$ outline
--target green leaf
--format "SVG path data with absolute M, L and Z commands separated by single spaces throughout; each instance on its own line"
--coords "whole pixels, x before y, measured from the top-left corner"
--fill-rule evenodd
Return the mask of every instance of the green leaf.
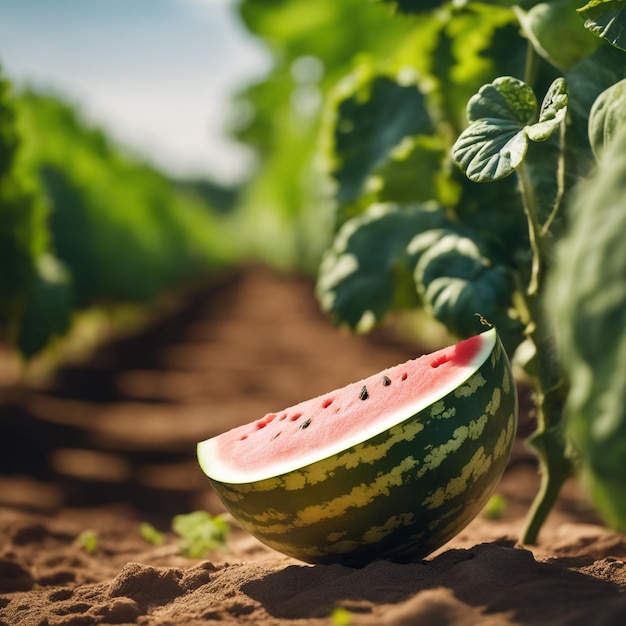
M 583 478 L 596 505 L 609 525 L 626 532 L 626 493 L 623 488 L 626 471 L 626 320 L 626 247 L 623 242 L 626 229 L 626 212 L 623 207 L 626 194 L 626 129 L 622 129 L 603 155 L 595 176 L 578 191 L 568 219 L 570 229 L 558 245 L 556 261 L 549 281 L 546 302 L 557 337 L 562 364 L 571 388 L 566 405 L 566 423 Z
M 576 11 L 580 4 L 580 0 L 553 0 L 549 2 L 539 2 L 527 12 L 518 8 L 516 12 L 524 33 L 529 39 L 537 53 L 562 71 L 569 69 L 582 59 L 588 56 L 598 47 L 600 40 L 585 28 L 583 21 Z
M 592 106 L 589 119 L 589 139 L 595 155 L 598 159 L 602 152 L 615 137 L 620 129 L 626 125 L 626 79 L 623 79 L 600 94 Z
M 489 182 L 501 179 L 512 174 L 523 160 L 527 151 L 528 143 L 522 127 L 519 122 L 495 119 L 483 119 L 475 122 L 460 135 L 453 147 L 453 159 L 470 180 L 477 182 Z
M 72 289 L 68 273 L 64 265 L 57 259 L 51 255 L 44 255 L 38 260 L 37 273 L 35 281 L 25 299 L 17 337 L 17 345 L 24 356 L 30 358 L 44 348 L 53 337 L 63 335 L 69 327 L 72 313 Z
M 338 232 L 332 246 L 325 254 L 321 262 L 317 285 L 317 294 L 322 307 L 339 323 L 344 323 L 362 332 L 368 331 L 392 309 L 417 303 L 411 275 L 415 261 L 407 251 L 407 245 L 415 234 L 444 225 L 446 221 L 442 210 L 430 210 L 418 204 L 406 206 L 389 204 L 370 206 L 366 212 L 346 222 Z
M 534 124 L 537 113 L 537 100 L 531 88 L 522 81 L 511 77 L 500 77 L 488 85 L 483 86 L 468 104 L 467 115 L 470 125 L 459 137 L 452 148 L 453 159 L 470 180 L 477 182 L 489 182 L 509 176 L 524 160 L 528 147 L 528 141 L 546 141 L 564 120 L 568 98 L 566 82 L 560 78 L 554 81 L 544 99 L 538 119 Z
M 534 124 L 527 127 L 526 132 L 527 137 L 535 142 L 543 142 L 550 138 L 553 134 L 563 122 L 566 116 L 569 96 L 567 84 L 564 78 L 557 78 L 551 85 L 543 100 L 539 116 L 539 120 Z
M 532 88 L 520 80 L 513 77 L 499 77 L 490 84 L 484 85 L 475 96 L 470 99 L 467 106 L 467 118 L 470 123 L 486 118 L 490 118 L 514 121 L 521 125 L 528 124 L 535 119 L 538 107 L 536 98 Z
M 600 37 L 606 40 L 614 46 L 622 50 L 626 50 L 626 0 L 592 0 L 583 7 L 577 10 L 585 19 L 585 27 Z
M 225 547 L 227 536 L 229 532 L 229 525 L 221 515 L 211 516 L 207 511 L 197 511 L 186 514 L 181 514 L 174 517 L 172 523 L 173 530 L 181 539 L 181 553 L 191 558 L 203 558 L 212 550 Z
M 414 276 L 418 292 L 431 313 L 455 335 L 463 337 L 471 336 L 482 330 L 481 318 L 498 327 L 506 348 L 512 352 L 522 339 L 520 323 L 508 316 L 514 284 L 510 272 L 505 266 L 493 264 L 482 252 L 480 241 L 450 229 L 436 238 L 427 250 L 423 251 L 415 268 Z
M 339 202 L 354 202 L 362 192 L 367 178 L 379 168 L 405 137 L 420 134 L 430 134 L 435 130 L 426 107 L 424 96 L 415 84 L 401 84 L 393 78 L 375 73 L 371 67 L 362 67 L 360 72 L 347 78 L 342 82 L 334 96 L 335 117 L 332 126 L 332 175 L 337 183 L 336 197 Z

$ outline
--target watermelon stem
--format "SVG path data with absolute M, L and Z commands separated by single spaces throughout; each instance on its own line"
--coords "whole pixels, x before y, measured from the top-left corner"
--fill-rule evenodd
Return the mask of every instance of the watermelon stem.
M 538 218 L 537 213 L 536 197 L 526 164 L 522 161 L 517 171 L 521 194 L 528 225 L 529 239 L 532 251 L 532 265 L 530 281 L 527 292 L 529 297 L 533 297 L 538 294 L 544 267 L 545 252 L 543 248 L 541 229 Z
M 565 481 L 570 476 L 569 467 L 557 468 L 546 463 L 546 459 L 540 456 L 541 485 L 538 493 L 534 500 L 526 520 L 526 524 L 520 539 L 522 544 L 536 545 L 538 542 L 538 535 L 550 512 L 554 506 L 557 500 L 561 489 Z
M 544 395 L 536 398 L 538 428 L 526 441 L 533 447 L 538 456 L 541 479 L 541 485 L 527 516 L 525 527 L 520 540 L 524 544 L 536 545 L 540 530 L 557 500 L 561 489 L 564 483 L 572 474 L 572 464 L 566 453 L 565 439 L 562 428 L 562 415 L 564 391 L 564 385 L 560 385 Z
M 536 544 L 540 530 L 556 502 L 563 484 L 573 473 L 572 461 L 567 454 L 563 420 L 563 412 L 567 391 L 556 356 L 554 338 L 548 325 L 543 317 L 539 297 L 527 294 L 522 296 L 526 315 L 526 335 L 535 347 L 535 356 L 532 360 L 532 365 L 527 369 L 532 381 L 535 392 L 534 397 L 536 408 L 537 428 L 527 440 L 538 456 L 541 483 L 539 491 L 528 513 L 525 528 L 520 539 L 523 544 Z

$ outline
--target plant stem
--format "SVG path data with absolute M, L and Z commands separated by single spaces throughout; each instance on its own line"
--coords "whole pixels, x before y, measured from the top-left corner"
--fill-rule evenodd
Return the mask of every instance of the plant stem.
M 535 393 L 536 416 L 537 426 L 533 434 L 526 441 L 535 451 L 538 457 L 541 480 L 540 488 L 528 513 L 525 527 L 520 540 L 523 544 L 536 544 L 540 530 L 557 499 L 563 483 L 572 475 L 572 464 L 566 453 L 566 445 L 561 423 L 566 391 L 555 356 L 555 352 L 549 327 L 543 317 L 538 295 L 521 294 L 522 306 L 525 312 L 527 324 L 526 335 L 535 348 L 535 355 L 530 372 Z
M 546 460 L 555 460 L 548 455 L 539 455 L 541 482 L 540 488 L 527 515 L 525 527 L 519 541 L 524 544 L 537 545 L 539 532 L 556 502 L 563 484 L 571 474 L 571 468 L 569 462 L 562 457 L 556 460 L 564 462 L 563 468 L 547 465 Z
M 544 238 L 548 233 L 552 224 L 558 213 L 565 190 L 565 144 L 566 122 L 564 118 L 560 125 L 559 132 L 559 155 L 556 178 L 557 182 L 557 193 L 551 213 L 541 228 L 540 235 Z
M 533 297 L 537 295 L 539 291 L 539 287 L 544 261 L 544 256 L 542 246 L 542 240 L 541 229 L 537 215 L 536 199 L 526 164 L 522 162 L 517 170 L 518 177 L 524 208 L 528 223 L 530 243 L 532 252 L 532 262 L 531 275 L 527 291 L 529 297 Z
M 525 544 L 536 544 L 539 532 L 556 502 L 563 484 L 572 474 L 572 468 L 570 460 L 566 457 L 565 442 L 560 426 L 563 404 L 563 386 L 559 385 L 544 395 L 538 391 L 536 401 L 538 426 L 527 442 L 537 451 L 541 481 L 540 488 L 527 515 L 525 527 L 520 540 Z
M 528 86 L 533 86 L 539 69 L 539 58 L 531 42 L 529 40 L 527 46 L 525 68 L 524 81 Z
M 541 486 L 528 514 L 526 525 L 521 538 L 523 544 L 536 544 L 539 532 L 556 501 L 563 483 L 571 474 L 571 461 L 566 457 L 565 440 L 561 425 L 564 400 L 564 386 L 555 354 L 552 335 L 541 306 L 541 290 L 545 260 L 545 235 L 539 223 L 536 199 L 526 164 L 522 162 L 517 171 L 524 208 L 527 219 L 532 256 L 531 273 L 527 289 L 521 293 L 523 311 L 526 324 L 526 336 L 536 350 L 530 373 L 535 391 L 535 397 L 537 428 L 527 441 L 537 453 L 541 478 Z

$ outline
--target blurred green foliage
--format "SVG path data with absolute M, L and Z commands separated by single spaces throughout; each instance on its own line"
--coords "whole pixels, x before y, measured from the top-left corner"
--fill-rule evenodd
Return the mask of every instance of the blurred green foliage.
M 465 125 L 465 104 L 480 85 L 502 74 L 522 74 L 527 48 L 512 11 L 501 3 L 470 2 L 468 7 L 452 11 L 450 2 L 414 3 L 420 14 L 411 15 L 411 3 L 371 2 L 360 0 L 306 2 L 302 0 L 244 0 L 239 9 L 247 29 L 265 43 L 275 59 L 272 71 L 266 78 L 240 92 L 235 104 L 233 134 L 256 149 L 260 167 L 241 197 L 240 218 L 252 235 L 248 243 L 252 253 L 283 267 L 298 267 L 315 274 L 323 251 L 328 247 L 336 227 L 375 200 L 395 202 L 421 202 L 433 196 L 445 202 L 456 202 L 463 182 L 457 172 L 451 170 L 446 158 L 452 140 Z M 411 97 L 431 114 L 422 117 L 423 127 L 417 135 L 410 117 Z M 388 121 L 393 118 L 397 124 L 410 124 L 395 137 L 388 135 Z M 371 137 L 368 145 L 349 145 L 349 139 L 356 136 Z M 347 149 L 363 159 L 360 165 L 339 155 Z M 359 197 L 344 202 L 350 184 Z M 422 180 L 410 184 L 412 171 L 423 172 Z M 400 106 L 404 94 L 405 117 L 401 119 Z M 350 132 L 350 124 L 358 124 L 358 132 Z M 431 5 L 443 9 L 433 13 Z M 468 197 L 459 201 L 467 206 Z
M 230 524 L 223 515 L 212 515 L 206 511 L 200 510 L 184 514 L 175 515 L 172 521 L 172 528 L 175 534 L 180 537 L 180 549 L 182 554 L 190 558 L 206 558 L 210 552 L 216 549 L 223 549 L 227 547 L 227 539 L 230 532 Z
M 320 157 L 320 126 L 324 117 L 324 101 L 331 88 L 364 57 L 384 55 L 388 50 L 402 45 L 412 25 L 395 19 L 388 6 L 357 0 L 320 0 L 313 2 L 298 0 L 244 0 L 238 9 L 249 32 L 263 40 L 273 55 L 274 64 L 270 75 L 240 93 L 235 104 L 234 134 L 258 151 L 259 170 L 243 193 L 239 207 L 241 223 L 250 234 L 248 245 L 252 254 L 284 268 L 296 267 L 314 274 L 322 252 L 328 244 L 332 232 L 333 216 L 328 201 L 328 184 Z
M 56 97 L 29 92 L 13 95 L 9 82 L 0 76 L 0 341 L 13 346 L 28 358 L 42 350 L 53 337 L 66 334 L 75 311 L 87 307 L 126 303 L 152 304 L 159 296 L 224 267 L 243 253 L 232 222 L 231 212 L 237 196 L 236 190 L 224 189 L 207 181 L 173 181 L 116 146 L 103 131 L 83 121 L 76 108 Z M 211 198 L 219 204 L 219 210 L 214 210 Z
M 230 255 L 228 238 L 218 237 L 219 221 L 205 203 L 198 200 L 190 193 L 178 191 L 173 183 L 155 170 L 131 159 L 111 143 L 101 130 L 89 128 L 79 117 L 74 108 L 52 97 L 26 93 L 19 99 L 19 124 L 24 138 L 22 160 L 26 169 L 38 176 L 53 207 L 50 218 L 50 228 L 56 254 L 70 268 L 77 306 L 87 306 L 99 301 L 118 300 L 149 302 L 162 292 L 196 276 Z
M 626 131 L 623 127 L 607 138 L 607 145 L 593 174 L 579 189 L 571 210 L 571 225 L 565 237 L 559 242 L 555 266 L 549 285 L 550 313 L 562 353 L 564 368 L 572 389 L 567 399 L 567 426 L 583 478 L 598 508 L 612 527 L 626 532 L 626 497 L 623 487 L 626 464 L 626 276 L 626 247 L 623 242 L 626 235 Z
M 36 178 L 23 167 L 19 161 L 20 139 L 17 127 L 17 109 L 11 85 L 0 70 L 0 342 L 11 341 L 19 343 L 27 355 L 37 352 L 54 333 L 64 331 L 69 322 L 69 288 L 63 269 L 50 254 L 50 238 L 47 228 L 49 208 Z M 42 295 L 49 288 L 54 291 L 55 313 L 47 329 L 27 339 L 22 320 L 26 319 L 26 326 L 31 322 L 32 312 L 40 306 Z M 51 269 L 53 264 L 58 271 Z

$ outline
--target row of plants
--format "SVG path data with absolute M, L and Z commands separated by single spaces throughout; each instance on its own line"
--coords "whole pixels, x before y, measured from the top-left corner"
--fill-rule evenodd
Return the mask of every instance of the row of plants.
M 208 273 L 222 268 L 240 253 L 229 215 L 214 209 L 206 197 L 213 191 L 219 196 L 219 188 L 209 189 L 195 183 L 182 184 L 171 180 L 113 143 L 101 129 L 92 126 L 82 119 L 77 108 L 56 97 L 30 92 L 15 94 L 8 79 L 0 75 L 0 340 L 29 358 L 43 350 L 51 341 L 66 334 L 77 311 L 126 303 L 150 304 L 165 292 L 174 290 Z
M 626 4 L 623 0 L 477 1 L 410 0 L 336 3 L 277 0 L 262 5 L 248 0 L 239 9 L 249 29 L 267 42 L 277 58 L 272 76 L 240 95 L 257 113 L 237 134 L 267 153 L 266 166 L 248 192 L 269 230 L 291 229 L 294 249 L 320 262 L 316 287 L 321 305 L 336 322 L 365 333 L 400 310 L 425 310 L 457 338 L 481 332 L 484 322 L 496 325 L 508 351 L 534 388 L 537 429 L 528 441 L 539 457 L 542 483 L 521 540 L 534 543 L 564 481 L 576 471 L 582 478 L 599 510 L 610 525 L 626 531 L 626 498 L 620 484 L 626 469 L 626 317 L 626 248 L 621 244 L 626 230 L 626 115 Z M 317 106 L 308 108 L 306 121 L 297 94 L 306 86 L 316 88 Z M 314 68 L 315 82 L 307 84 L 297 70 Z M 262 213 L 274 201 L 281 209 Z

